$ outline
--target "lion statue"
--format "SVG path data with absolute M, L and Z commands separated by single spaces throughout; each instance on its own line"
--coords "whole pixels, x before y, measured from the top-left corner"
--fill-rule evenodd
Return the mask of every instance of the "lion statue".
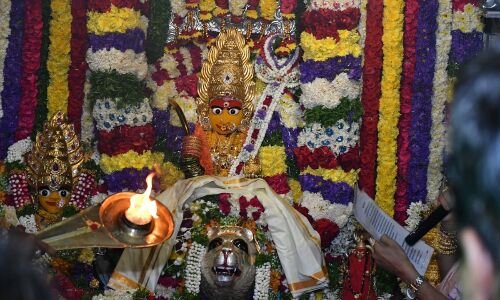
M 201 274 L 201 284 L 200 289 L 202 294 L 210 299 L 225 300 L 248 299 L 253 290 L 255 275 L 255 267 L 254 265 L 257 252 L 257 248 L 253 233 L 248 229 L 237 226 L 222 226 L 220 227 L 213 227 L 208 230 L 208 234 L 209 242 L 207 251 L 202 261 Z

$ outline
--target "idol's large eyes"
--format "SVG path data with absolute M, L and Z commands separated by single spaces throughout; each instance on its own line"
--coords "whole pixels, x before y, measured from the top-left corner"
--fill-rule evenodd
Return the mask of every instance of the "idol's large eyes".
M 248 246 L 246 242 L 244 240 L 240 239 L 237 239 L 233 241 L 233 243 L 236 247 L 245 252 L 248 253 Z
M 230 115 L 235 115 L 239 113 L 240 109 L 236 107 L 232 107 L 234 108 L 230 108 L 228 112 L 229 112 Z
M 214 249 L 222 245 L 223 241 L 221 238 L 217 238 L 213 240 L 209 243 L 208 249 L 209 251 Z
M 50 194 L 50 190 L 45 188 L 44 188 L 40 190 L 39 191 L 39 195 L 44 197 L 48 197 Z
M 58 190 L 60 191 L 58 192 L 61 197 L 67 197 L 69 195 L 69 191 L 65 189 L 60 189 L 62 190 Z
M 218 107 L 212 107 L 212 113 L 216 115 L 220 115 L 222 112 L 223 111 L 222 108 Z

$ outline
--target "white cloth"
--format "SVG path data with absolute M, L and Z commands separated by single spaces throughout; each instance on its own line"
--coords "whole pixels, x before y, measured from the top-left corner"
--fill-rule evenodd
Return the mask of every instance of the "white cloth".
M 202 176 L 179 181 L 170 188 L 158 195 L 158 200 L 168 207 L 174 218 L 175 229 L 171 238 L 159 246 L 147 249 L 126 249 L 121 257 L 109 283 L 108 286 L 114 289 L 132 289 L 142 286 L 154 291 L 159 277 L 164 266 L 170 256 L 183 216 L 183 206 L 204 196 L 225 193 L 246 194 L 250 193 L 258 197 L 265 209 L 264 216 L 273 240 L 293 296 L 297 297 L 306 292 L 321 289 L 328 286 L 328 276 L 320 245 L 320 239 L 318 234 L 311 226 L 305 217 L 298 212 L 288 203 L 282 199 L 261 179 L 249 179 L 234 177 Z

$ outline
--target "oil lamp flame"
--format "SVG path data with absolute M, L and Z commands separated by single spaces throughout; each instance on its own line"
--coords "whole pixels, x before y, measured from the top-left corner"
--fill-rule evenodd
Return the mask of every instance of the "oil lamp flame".
M 138 225 L 145 225 L 151 222 L 153 218 L 158 218 L 157 213 L 156 201 L 150 199 L 150 195 L 152 190 L 152 180 L 155 174 L 156 173 L 152 173 L 147 176 L 146 180 L 147 184 L 147 190 L 142 194 L 137 194 L 133 195 L 130 199 L 130 207 L 126 210 L 125 215 L 128 221 Z

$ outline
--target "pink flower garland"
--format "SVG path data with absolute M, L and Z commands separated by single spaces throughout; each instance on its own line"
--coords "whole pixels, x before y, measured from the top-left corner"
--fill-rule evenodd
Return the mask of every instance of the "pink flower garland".
M 35 114 L 38 92 L 37 84 L 38 78 L 37 74 L 40 67 L 40 55 L 42 39 L 42 30 L 43 26 L 42 17 L 42 7 L 41 0 L 35 0 L 31 1 L 26 1 L 24 35 L 22 54 L 22 63 L 21 92 L 21 96 L 18 120 L 18 125 L 15 136 L 16 141 L 21 140 L 29 136 L 33 131 L 35 120 Z

